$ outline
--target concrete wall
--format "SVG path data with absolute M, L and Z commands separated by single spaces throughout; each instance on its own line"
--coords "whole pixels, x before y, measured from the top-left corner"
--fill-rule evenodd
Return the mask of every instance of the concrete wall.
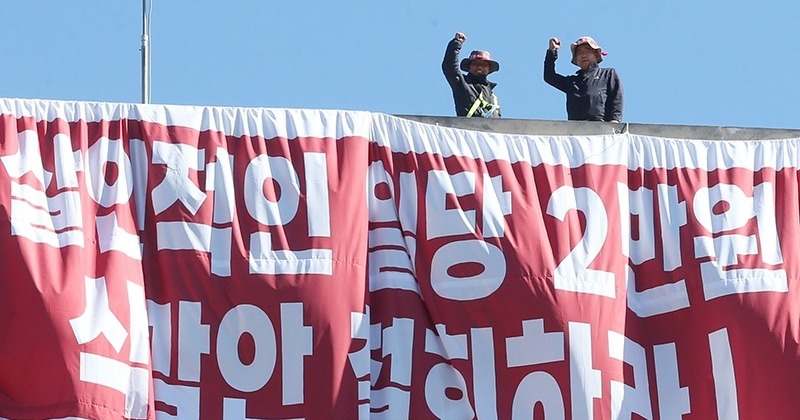
M 536 135 L 586 135 L 611 134 L 625 132 L 636 134 L 669 138 L 711 140 L 755 140 L 800 138 L 800 130 L 732 127 L 640 124 L 567 121 L 533 120 L 509 119 L 503 118 L 497 119 L 403 115 L 396 115 L 399 117 L 430 124 L 463 129 L 513 134 Z

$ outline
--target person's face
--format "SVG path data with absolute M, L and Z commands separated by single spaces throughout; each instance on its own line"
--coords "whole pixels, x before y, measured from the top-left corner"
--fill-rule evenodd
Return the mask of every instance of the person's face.
M 576 61 L 578 65 L 582 70 L 586 70 L 592 65 L 597 63 L 597 51 L 592 48 L 587 44 L 581 44 L 576 48 L 575 53 L 576 57 Z
M 488 62 L 481 60 L 473 60 L 470 64 L 469 68 L 469 72 L 474 74 L 481 75 L 488 75 L 490 70 L 490 66 Z

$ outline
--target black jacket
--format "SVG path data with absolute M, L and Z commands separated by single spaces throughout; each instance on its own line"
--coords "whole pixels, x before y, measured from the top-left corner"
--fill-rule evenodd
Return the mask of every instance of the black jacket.
M 555 62 L 557 58 L 557 52 L 547 49 L 544 65 L 544 81 L 566 94 L 566 107 L 569 120 L 612 121 L 621 121 L 623 109 L 623 88 L 617 72 L 612 68 L 602 68 L 595 66 L 584 73 L 580 70 L 574 75 L 564 76 L 555 72 Z
M 468 73 L 464 74 L 459 70 L 459 54 L 462 47 L 462 42 L 454 39 L 448 43 L 442 64 L 442 71 L 452 90 L 456 113 L 457 116 L 467 116 L 470 109 L 481 94 L 484 100 L 490 103 L 493 102 L 493 89 L 496 85 L 496 83 L 488 81 L 486 76 L 480 76 Z M 473 116 L 479 117 L 486 116 L 495 118 L 501 116 L 499 107 L 492 111 L 478 109 Z M 485 115 L 480 111 L 488 111 Z

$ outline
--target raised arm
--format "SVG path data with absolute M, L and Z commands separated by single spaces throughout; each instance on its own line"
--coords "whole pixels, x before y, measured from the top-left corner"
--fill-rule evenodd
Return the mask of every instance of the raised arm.
M 550 85 L 562 91 L 567 92 L 567 78 L 555 72 L 555 63 L 558 57 L 558 50 L 562 43 L 556 38 L 551 38 L 549 42 L 549 47 L 546 53 L 544 64 L 544 74 L 543 72 L 544 81 Z
M 454 86 L 460 83 L 461 73 L 459 69 L 459 54 L 463 44 L 466 40 L 466 36 L 462 32 L 457 32 L 452 40 L 448 43 L 442 63 L 442 70 L 445 77 L 450 85 Z
M 622 121 L 623 107 L 623 97 L 624 95 L 622 83 L 616 70 L 612 69 L 612 73 L 607 90 L 608 94 L 606 102 L 605 119 L 607 121 L 612 121 L 617 122 Z

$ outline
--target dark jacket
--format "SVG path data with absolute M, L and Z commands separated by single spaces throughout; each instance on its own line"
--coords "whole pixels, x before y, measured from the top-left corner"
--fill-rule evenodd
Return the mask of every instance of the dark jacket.
M 611 121 L 621 121 L 623 109 L 623 88 L 617 72 L 612 68 L 602 68 L 595 66 L 584 72 L 580 70 L 574 75 L 564 76 L 555 72 L 555 62 L 557 58 L 557 52 L 547 49 L 544 65 L 544 81 L 565 93 L 568 120 Z
M 496 100 L 496 96 L 493 101 L 493 89 L 496 85 L 496 83 L 488 81 L 486 76 L 475 75 L 470 73 L 463 74 L 459 69 L 459 54 L 462 47 L 462 42 L 454 39 L 449 42 L 446 50 L 442 64 L 442 71 L 452 90 L 456 113 L 457 116 L 467 116 L 475 101 L 481 96 L 488 103 L 492 103 Z M 501 116 L 498 102 L 496 110 L 488 107 L 483 107 L 477 110 L 472 116 L 479 117 L 489 117 L 496 118 Z

